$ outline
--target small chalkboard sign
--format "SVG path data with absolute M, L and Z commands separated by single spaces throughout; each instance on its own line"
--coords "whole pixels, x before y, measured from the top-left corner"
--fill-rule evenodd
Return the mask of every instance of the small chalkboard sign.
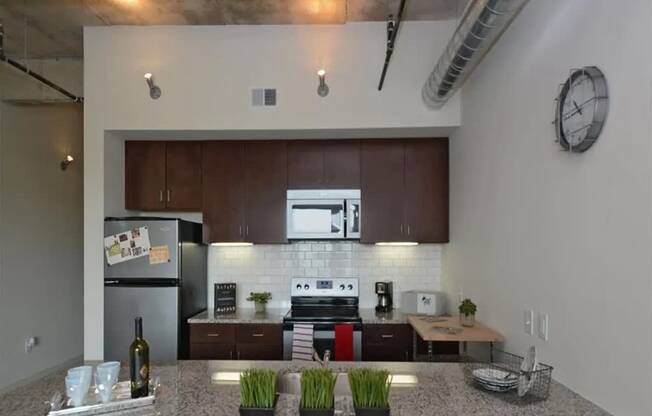
M 214 283 L 214 310 L 215 314 L 225 314 L 234 313 L 236 310 L 236 283 Z

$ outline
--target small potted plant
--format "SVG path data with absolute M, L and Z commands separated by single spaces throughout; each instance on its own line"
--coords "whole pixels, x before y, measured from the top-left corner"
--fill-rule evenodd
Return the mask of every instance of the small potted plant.
M 277 375 L 274 371 L 267 369 L 250 369 L 243 372 L 240 377 L 241 403 L 239 410 L 240 416 L 265 416 L 274 415 L 275 410 L 278 399 L 278 394 L 276 393 Z
M 367 368 L 352 369 L 348 374 L 348 378 L 353 400 L 354 407 L 356 416 L 390 416 L 389 393 L 391 382 L 390 373 L 386 370 L 374 370 Z
M 255 309 L 256 313 L 264 313 L 267 302 L 272 298 L 271 292 L 251 292 L 249 298 L 248 296 L 247 301 L 253 301 L 255 304 Z
M 475 316 L 477 309 L 476 305 L 468 298 L 463 300 L 459 306 L 460 320 L 460 325 L 467 327 L 472 327 L 475 322 Z
M 337 376 L 331 371 L 325 368 L 318 369 L 307 369 L 302 371 L 301 378 L 301 395 L 299 412 L 301 416 L 334 416 L 334 392 Z

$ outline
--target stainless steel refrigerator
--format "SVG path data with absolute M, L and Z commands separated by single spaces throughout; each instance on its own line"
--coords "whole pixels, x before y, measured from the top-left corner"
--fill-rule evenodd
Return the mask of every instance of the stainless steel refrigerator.
M 128 360 L 128 349 L 134 338 L 134 317 L 143 317 L 143 333 L 150 346 L 150 361 L 163 362 L 189 358 L 189 335 L 188 318 L 206 309 L 207 287 L 207 248 L 202 242 L 202 225 L 177 219 L 144 217 L 105 218 L 104 236 L 112 236 L 142 227 L 147 227 L 151 247 L 168 247 L 169 256 L 166 261 L 150 264 L 149 255 L 110 265 L 105 254 L 104 285 L 104 360 Z

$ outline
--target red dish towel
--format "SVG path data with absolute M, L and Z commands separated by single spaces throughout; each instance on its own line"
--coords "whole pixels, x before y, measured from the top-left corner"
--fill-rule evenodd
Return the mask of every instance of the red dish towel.
M 335 361 L 353 361 L 354 357 L 353 344 L 353 325 L 349 324 L 340 324 L 335 326 Z

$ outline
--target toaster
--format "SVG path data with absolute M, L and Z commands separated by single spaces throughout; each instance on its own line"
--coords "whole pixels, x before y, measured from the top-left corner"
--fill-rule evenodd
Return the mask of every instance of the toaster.
M 401 293 L 401 311 L 406 314 L 441 315 L 446 314 L 446 296 L 444 292 L 430 291 L 406 291 Z

